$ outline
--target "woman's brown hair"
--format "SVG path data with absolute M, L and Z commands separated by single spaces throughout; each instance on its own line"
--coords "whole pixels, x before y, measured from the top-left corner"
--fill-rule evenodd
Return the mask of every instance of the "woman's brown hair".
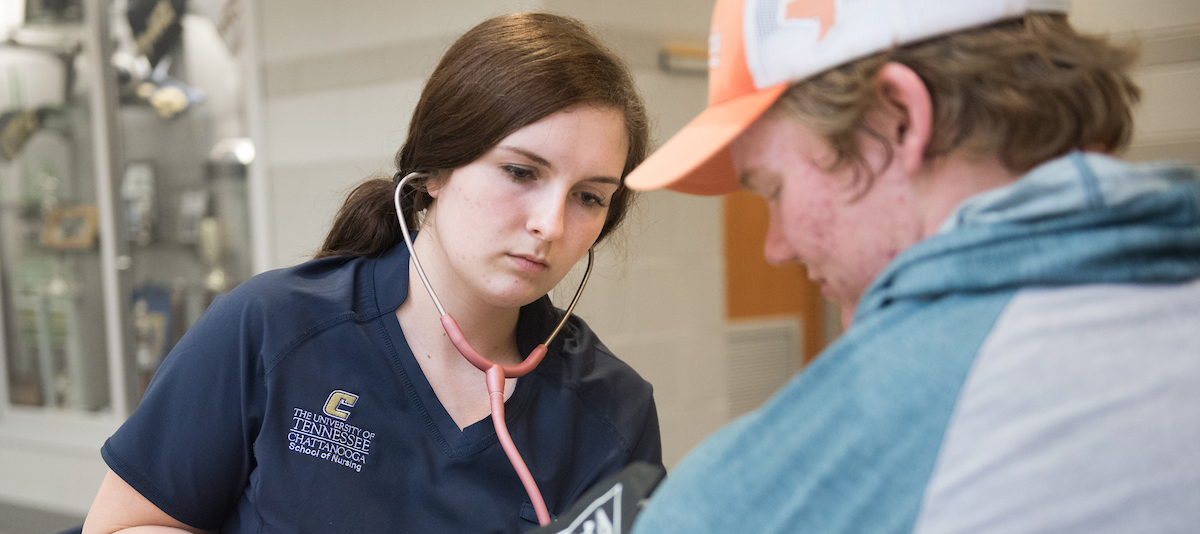
M 398 177 L 417 171 L 423 175 L 407 182 L 400 201 L 410 230 L 418 227 L 417 213 L 433 203 L 426 187 L 448 177 L 451 171 L 476 160 L 514 131 L 576 104 L 610 105 L 623 113 L 629 145 L 622 179 L 647 156 L 649 134 L 645 109 L 626 65 L 579 22 L 571 18 L 543 13 L 524 13 L 494 17 L 472 28 L 451 45 L 426 83 L 412 117 L 405 142 L 394 158 Z M 377 257 L 403 241 L 393 202 L 394 180 L 372 178 L 353 190 L 340 210 L 316 258 L 339 255 Z M 622 184 L 613 195 L 598 243 L 622 222 L 634 193 Z
M 837 155 L 829 171 L 853 164 L 861 192 L 869 188 L 874 172 L 860 155 L 861 138 L 883 141 L 883 137 L 867 125 L 867 114 L 877 103 L 876 76 L 886 62 L 898 62 L 916 71 L 930 92 L 933 108 L 933 131 L 924 158 L 933 159 L 963 148 L 971 156 L 995 156 L 1010 172 L 1023 173 L 1042 163 L 1076 149 L 1113 152 L 1127 145 L 1133 128 L 1132 107 L 1141 95 L 1127 72 L 1137 55 L 1132 50 L 1114 46 L 1102 38 L 1078 34 L 1062 15 L 1036 14 L 885 51 L 840 67 L 789 87 L 771 111 L 785 114 L 825 137 Z

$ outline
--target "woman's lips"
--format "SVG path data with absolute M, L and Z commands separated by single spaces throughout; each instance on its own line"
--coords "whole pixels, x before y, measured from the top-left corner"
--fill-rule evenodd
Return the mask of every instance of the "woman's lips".
M 529 255 L 517 254 L 509 254 L 509 257 L 512 258 L 517 267 L 523 271 L 531 273 L 539 273 L 545 271 L 549 266 L 544 259 Z

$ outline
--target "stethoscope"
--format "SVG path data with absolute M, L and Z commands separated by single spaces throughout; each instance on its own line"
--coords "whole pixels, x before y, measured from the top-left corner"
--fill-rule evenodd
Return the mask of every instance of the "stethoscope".
M 526 375 L 538 365 L 546 353 L 548 346 L 563 327 L 571 314 L 590 276 L 593 263 L 593 250 L 589 248 L 587 266 L 580 284 L 561 320 L 543 343 L 538 345 L 520 364 L 509 366 L 495 364 L 477 352 L 470 346 L 456 322 L 444 309 L 430 284 L 418 258 L 401 208 L 400 197 L 404 185 L 411 178 L 425 173 L 411 172 L 404 176 L 395 186 L 394 201 L 405 244 L 418 274 L 440 315 L 441 323 L 452 343 L 463 357 L 484 373 L 491 404 L 491 415 L 498 438 L 527 492 L 535 509 L 540 525 L 548 525 L 550 521 L 549 513 L 534 479 L 511 439 L 504 418 L 504 392 L 505 378 L 516 378 Z

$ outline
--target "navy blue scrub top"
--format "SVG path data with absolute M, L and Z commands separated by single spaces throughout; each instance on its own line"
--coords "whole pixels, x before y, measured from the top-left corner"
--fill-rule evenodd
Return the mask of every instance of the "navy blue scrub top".
M 420 532 L 517 533 L 537 525 L 532 504 L 497 439 L 490 417 L 460 430 L 439 402 L 408 347 L 395 313 L 408 291 L 408 252 L 402 244 L 379 258 L 327 258 L 255 276 L 212 304 L 160 366 L 137 410 L 102 448 L 102 457 L 116 474 L 169 515 L 191 526 L 230 533 L 355 533 Z M 573 317 L 536 370 L 520 379 L 505 406 L 509 431 L 538 483 L 552 516 L 563 512 L 592 485 L 636 459 L 661 464 L 659 427 L 650 385 L 605 348 L 583 321 Z M 534 309 L 537 303 L 523 308 L 518 326 L 518 348 L 527 355 L 554 326 Z

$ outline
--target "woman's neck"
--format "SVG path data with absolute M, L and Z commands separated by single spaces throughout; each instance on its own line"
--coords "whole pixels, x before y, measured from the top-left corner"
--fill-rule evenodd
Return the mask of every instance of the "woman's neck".
M 442 326 L 439 313 L 410 259 L 408 297 L 395 312 L 414 357 L 441 404 L 460 430 L 485 418 L 490 414 L 490 395 L 481 371 L 463 357 L 450 341 Z M 475 350 L 494 363 L 507 365 L 519 363 L 522 358 L 517 351 L 515 332 L 520 308 L 509 309 L 490 305 L 472 293 L 466 284 L 454 278 L 439 250 L 429 250 L 437 245 L 427 242 L 429 233 L 422 233 L 414 244 L 441 303 L 457 322 L 466 338 Z M 515 389 L 516 379 L 505 379 L 504 399 L 508 398 Z
M 493 362 L 508 365 L 519 363 L 522 359 L 518 352 L 516 341 L 516 328 L 520 309 L 494 306 L 475 295 L 467 285 L 453 279 L 452 271 L 444 263 L 445 255 L 436 249 L 436 243 L 425 233 L 418 236 L 414 244 L 426 273 L 444 309 L 454 318 L 467 340 L 476 351 Z M 418 348 L 429 357 L 441 359 L 454 364 L 466 361 L 450 341 L 442 326 L 439 312 L 410 259 L 408 297 L 397 311 L 397 316 L 414 353 Z

